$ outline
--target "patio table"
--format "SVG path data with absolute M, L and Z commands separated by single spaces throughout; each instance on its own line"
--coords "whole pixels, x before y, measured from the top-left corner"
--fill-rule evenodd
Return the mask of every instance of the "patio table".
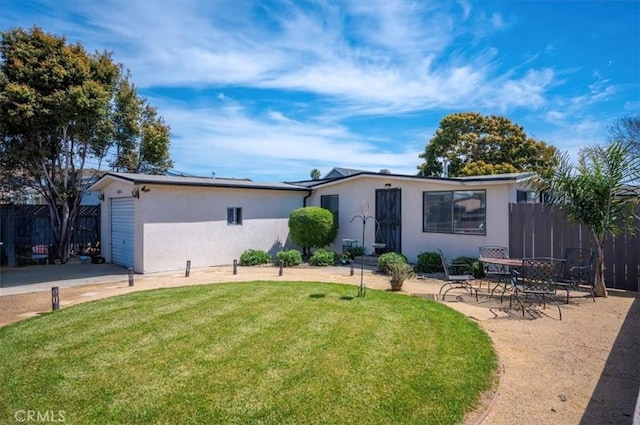
M 486 264 L 490 264 L 506 268 L 507 267 L 521 267 L 523 264 L 523 258 L 502 258 L 480 257 L 479 261 Z M 494 291 L 503 283 L 503 293 L 508 290 L 508 280 L 503 280 L 500 273 L 497 284 L 491 289 L 490 294 L 493 295 Z

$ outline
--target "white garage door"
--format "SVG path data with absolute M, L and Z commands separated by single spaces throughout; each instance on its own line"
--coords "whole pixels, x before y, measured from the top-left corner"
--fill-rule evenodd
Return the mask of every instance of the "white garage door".
M 111 245 L 112 263 L 127 267 L 134 267 L 134 198 L 117 198 L 111 200 Z

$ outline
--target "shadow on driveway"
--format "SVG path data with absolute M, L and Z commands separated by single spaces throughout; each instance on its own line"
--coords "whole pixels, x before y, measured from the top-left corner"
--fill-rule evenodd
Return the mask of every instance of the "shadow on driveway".
M 606 362 L 605 366 L 579 425 L 598 425 L 613 424 L 617 425 L 632 424 L 640 383 L 640 299 L 637 293 L 629 292 L 625 294 L 609 292 L 609 296 L 631 296 L 635 299 L 625 319 Z M 598 332 L 598 322 L 593 322 L 592 327 L 592 332 Z
M 128 269 L 114 264 L 69 263 L 57 265 L 35 265 L 23 267 L 10 268 L 4 267 L 0 268 L 0 285 L 3 294 L 26 292 L 40 290 L 40 286 L 47 286 L 47 290 L 54 283 L 62 287 L 67 287 L 81 284 L 94 283 L 100 283 L 127 279 Z

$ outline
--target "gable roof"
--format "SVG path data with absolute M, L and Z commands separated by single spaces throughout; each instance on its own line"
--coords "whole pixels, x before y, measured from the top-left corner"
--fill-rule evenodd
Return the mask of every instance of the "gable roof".
M 356 169 L 343 168 L 339 167 L 334 167 L 333 169 L 326 174 L 323 178 L 324 179 L 330 179 L 334 178 L 345 177 L 356 174 L 362 173 L 368 171 Z
M 103 189 L 110 181 L 117 180 L 130 183 L 133 185 L 146 184 L 177 186 L 216 187 L 254 189 L 279 190 L 296 191 L 309 191 L 309 189 L 303 186 L 289 183 L 276 183 L 258 182 L 242 179 L 223 179 L 203 177 L 179 176 L 155 175 L 128 173 L 107 172 L 98 181 L 89 188 L 90 191 L 98 191 Z

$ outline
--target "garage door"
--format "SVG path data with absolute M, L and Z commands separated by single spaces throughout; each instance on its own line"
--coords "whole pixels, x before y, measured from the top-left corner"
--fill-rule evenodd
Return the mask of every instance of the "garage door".
M 111 200 L 111 255 L 112 263 L 127 267 L 134 267 L 134 198 L 119 198 Z

